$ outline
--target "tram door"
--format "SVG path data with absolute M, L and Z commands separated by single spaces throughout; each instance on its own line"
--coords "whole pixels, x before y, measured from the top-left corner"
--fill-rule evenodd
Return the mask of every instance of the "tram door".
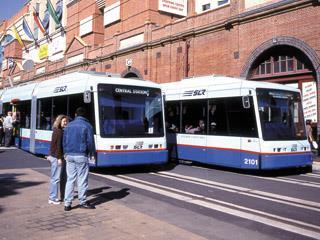
M 35 153 L 35 137 L 36 125 L 37 107 L 37 100 L 36 96 L 32 96 L 31 105 L 31 113 L 30 130 L 30 152 Z

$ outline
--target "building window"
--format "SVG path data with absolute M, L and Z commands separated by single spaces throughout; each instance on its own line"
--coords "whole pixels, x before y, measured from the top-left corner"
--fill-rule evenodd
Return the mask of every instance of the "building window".
M 221 6 L 226 4 L 229 3 L 229 0 L 218 0 L 218 6 Z
M 201 13 L 205 11 L 215 9 L 226 5 L 230 3 L 230 0 L 195 0 L 195 5 L 196 11 L 197 13 Z
M 202 11 L 205 11 L 210 9 L 210 3 L 202 5 Z
M 253 72 L 253 77 L 261 77 L 288 73 L 289 74 L 300 72 L 309 72 L 309 70 L 305 65 L 305 64 L 300 61 L 295 57 L 291 55 L 276 55 L 274 56 L 270 56 L 266 59 L 260 62 Z

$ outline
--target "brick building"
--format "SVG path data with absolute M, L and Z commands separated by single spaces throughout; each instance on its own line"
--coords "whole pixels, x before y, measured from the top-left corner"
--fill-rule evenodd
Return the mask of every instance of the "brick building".
M 7 79 L 8 74 L 18 82 L 47 79 L 72 71 L 85 70 L 120 73 L 123 77 L 137 77 L 143 79 L 149 79 L 158 83 L 174 81 L 187 77 L 211 74 L 220 74 L 259 80 L 290 84 L 301 89 L 303 94 L 306 117 L 318 123 L 319 109 L 320 55 L 320 0 L 159 0 L 155 1 L 145 0 L 63 0 L 62 28 L 52 25 L 52 17 L 49 24 L 51 40 L 41 34 L 36 44 L 29 39 L 25 39 L 26 47 L 21 47 L 15 40 L 4 48 L 4 58 L 13 53 L 21 56 L 21 66 L 29 66 L 25 69 L 12 69 L 2 67 L 2 83 L 5 88 L 8 84 Z M 45 16 L 45 1 L 31 1 L 20 14 L 30 14 L 36 3 L 40 3 L 39 14 L 40 18 Z M 49 46 L 54 45 L 58 53 L 47 51 L 42 59 L 36 59 L 34 55 L 40 54 L 40 47 L 45 44 Z M 55 34 L 63 38 L 53 44 L 52 36 Z M 0 35 L 8 25 L 0 27 Z M 51 2 L 56 6 L 60 0 Z M 30 25 L 35 26 L 31 18 Z M 8 21 L 14 22 L 17 17 Z M 24 64 L 29 60 L 30 65 Z

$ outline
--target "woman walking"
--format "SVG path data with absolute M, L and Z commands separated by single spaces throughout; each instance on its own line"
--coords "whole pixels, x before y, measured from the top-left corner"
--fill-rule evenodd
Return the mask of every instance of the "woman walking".
M 60 204 L 58 196 L 58 185 L 60 181 L 60 196 L 63 201 L 64 197 L 64 193 L 66 181 L 66 177 L 65 162 L 63 158 L 63 149 L 62 145 L 63 135 L 63 130 L 68 123 L 68 117 L 65 115 L 58 115 L 53 125 L 53 130 L 51 142 L 50 151 L 48 158 L 51 164 L 51 173 L 49 187 L 49 197 L 48 204 Z

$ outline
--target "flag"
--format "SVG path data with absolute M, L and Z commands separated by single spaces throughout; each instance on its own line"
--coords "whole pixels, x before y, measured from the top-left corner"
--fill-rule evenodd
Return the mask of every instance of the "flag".
M 57 25 L 61 25 L 61 24 L 58 17 L 56 12 L 50 0 L 47 0 L 46 6 L 48 10 L 48 11 L 56 24 Z
M 30 39 L 32 39 L 36 40 L 30 29 L 29 25 L 28 24 L 24 18 L 23 16 L 23 19 L 22 26 L 25 33 Z
M 42 33 L 45 35 L 46 32 L 43 26 L 40 18 L 39 17 L 37 12 L 35 11 L 33 11 L 33 14 L 34 20 L 37 25 Z
M 15 39 L 17 39 L 17 40 L 22 47 L 24 47 L 25 46 L 17 30 L 15 26 L 13 24 L 13 28 L 12 29 Z

